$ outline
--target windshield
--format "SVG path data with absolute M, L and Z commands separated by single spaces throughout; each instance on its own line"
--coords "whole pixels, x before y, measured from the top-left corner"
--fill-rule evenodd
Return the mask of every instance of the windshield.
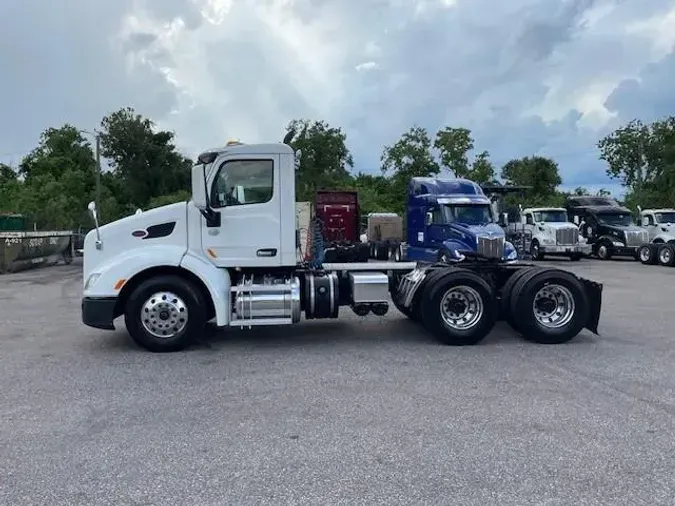
M 604 214 L 598 214 L 597 217 L 600 222 L 607 225 L 624 226 L 628 226 L 633 224 L 632 216 L 628 213 Z
M 460 223 L 472 225 L 482 225 L 494 222 L 490 206 L 487 204 L 465 204 L 461 205 L 455 204 L 447 204 L 441 206 L 444 223 Z
M 655 213 L 656 222 L 659 223 L 675 223 L 675 212 L 666 212 L 662 213 Z
M 566 211 L 552 210 L 550 211 L 546 211 L 534 212 L 534 222 L 567 222 L 568 220 Z

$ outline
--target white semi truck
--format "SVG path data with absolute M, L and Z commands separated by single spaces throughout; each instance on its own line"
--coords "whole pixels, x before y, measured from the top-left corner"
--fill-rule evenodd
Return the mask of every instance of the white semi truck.
M 638 258 L 644 264 L 658 264 L 671 267 L 675 266 L 675 209 L 667 208 L 653 209 L 643 209 L 638 205 L 641 226 L 648 232 L 649 244 L 643 244 L 638 250 Z
M 287 326 L 305 319 L 338 318 L 341 308 L 348 305 L 357 315 L 385 315 L 391 302 L 406 316 L 421 323 L 444 344 L 459 345 L 475 344 L 490 332 L 497 319 L 504 319 L 528 340 L 543 343 L 567 342 L 585 328 L 597 334 L 600 313 L 602 285 L 559 269 L 504 263 L 494 258 L 471 257 L 448 264 L 418 264 L 409 262 L 321 263 L 322 245 L 314 243 L 310 262 L 296 256 L 299 245 L 296 222 L 295 171 L 299 156 L 285 143 L 249 145 L 235 144 L 202 153 L 192 171 L 192 199 L 143 212 L 100 226 L 94 202 L 89 208 L 96 227 L 84 238 L 82 320 L 86 325 L 101 329 L 114 329 L 114 319 L 123 316 L 128 332 L 138 345 L 153 352 L 182 350 L 200 336 L 209 320 L 219 327 Z
M 564 208 L 543 207 L 519 209 L 519 221 L 509 225 L 509 232 L 513 233 L 521 231 L 525 232 L 529 239 L 529 252 L 533 261 L 543 260 L 545 256 L 568 256 L 573 262 L 591 254 L 591 246 L 582 236 L 577 225 L 569 221 L 567 213 Z

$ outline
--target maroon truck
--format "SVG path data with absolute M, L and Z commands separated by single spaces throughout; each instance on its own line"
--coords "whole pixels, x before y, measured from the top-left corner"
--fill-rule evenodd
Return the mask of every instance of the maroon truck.
M 326 190 L 318 190 L 315 197 L 315 216 L 320 220 L 324 242 L 325 256 L 325 262 L 366 262 L 369 257 L 369 245 L 360 241 L 360 210 L 358 192 L 354 191 Z

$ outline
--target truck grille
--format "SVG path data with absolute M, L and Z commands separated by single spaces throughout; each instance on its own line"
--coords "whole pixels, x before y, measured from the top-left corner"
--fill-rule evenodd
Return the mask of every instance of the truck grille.
M 625 231 L 626 242 L 626 246 L 632 247 L 639 246 L 648 242 L 649 242 L 648 235 L 647 231 Z
M 579 233 L 576 227 L 572 228 L 558 229 L 556 231 L 556 240 L 557 244 L 562 245 L 574 245 L 578 243 L 578 235 Z
M 501 259 L 504 255 L 505 240 L 504 237 L 491 238 L 487 237 L 478 237 L 477 242 L 477 252 L 480 256 L 488 258 L 496 258 Z

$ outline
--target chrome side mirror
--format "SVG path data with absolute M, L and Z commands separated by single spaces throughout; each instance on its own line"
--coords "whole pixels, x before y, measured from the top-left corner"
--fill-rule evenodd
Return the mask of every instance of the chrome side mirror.
M 88 210 L 91 217 L 95 225 L 97 237 L 96 245 L 96 249 L 100 250 L 102 247 L 102 243 L 100 235 L 98 216 L 97 208 L 95 201 L 91 201 L 88 205 Z

